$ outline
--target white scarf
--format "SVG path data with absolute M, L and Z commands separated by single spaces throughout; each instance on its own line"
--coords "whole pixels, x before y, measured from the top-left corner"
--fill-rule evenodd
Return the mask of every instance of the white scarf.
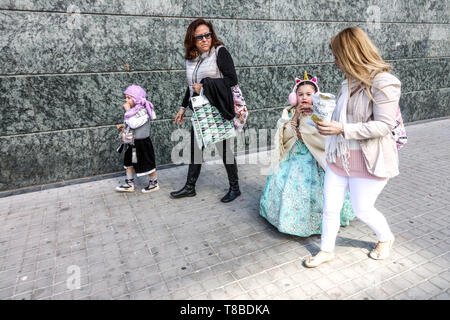
M 326 137 L 325 144 L 326 160 L 331 163 L 336 163 L 336 158 L 339 157 L 347 174 L 349 173 L 349 144 L 342 134 L 338 134 L 336 135 L 331 135 Z M 349 99 L 348 83 L 346 78 L 342 83 L 335 109 L 334 109 L 331 120 L 334 120 L 343 124 L 347 123 L 347 107 Z

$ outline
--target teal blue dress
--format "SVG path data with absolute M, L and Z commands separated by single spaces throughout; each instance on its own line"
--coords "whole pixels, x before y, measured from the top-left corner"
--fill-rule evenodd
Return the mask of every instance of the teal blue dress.
M 260 202 L 260 215 L 266 219 L 281 232 L 302 237 L 307 237 L 314 234 L 321 234 L 322 215 L 323 205 L 323 188 L 325 172 L 312 155 L 305 144 L 301 140 L 297 140 L 289 152 L 285 159 L 281 162 L 278 170 L 268 177 Z M 347 226 L 354 216 L 348 192 L 340 215 L 340 222 L 341 226 Z

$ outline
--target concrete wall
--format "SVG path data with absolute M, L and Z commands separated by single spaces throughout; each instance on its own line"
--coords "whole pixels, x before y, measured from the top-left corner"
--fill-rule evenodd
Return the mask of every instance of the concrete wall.
M 252 128 L 273 128 L 282 108 L 288 104 L 287 99 L 295 76 L 301 76 L 305 69 L 318 77 L 322 90 L 336 93 L 343 78 L 333 63 L 333 58 L 328 46 L 330 37 L 347 26 L 358 25 L 366 31 L 380 50 L 384 58 L 393 64 L 393 72 L 403 82 L 401 106 L 405 122 L 450 115 L 449 61 L 450 57 L 449 1 L 433 0 L 328 1 L 320 0 L 247 0 L 142 1 L 120 0 L 84 1 L 46 0 L 0 0 L 0 191 L 113 172 L 121 171 L 121 156 L 114 151 L 118 141 L 115 126 L 122 118 L 123 90 L 133 82 L 144 87 L 156 108 L 158 119 L 151 124 L 158 165 L 171 163 L 170 151 L 176 143 L 169 140 L 175 127 L 172 120 L 181 102 L 185 87 L 184 54 L 183 40 L 188 24 L 198 16 L 212 21 L 219 36 L 234 57 L 240 84 L 251 113 L 248 124 Z

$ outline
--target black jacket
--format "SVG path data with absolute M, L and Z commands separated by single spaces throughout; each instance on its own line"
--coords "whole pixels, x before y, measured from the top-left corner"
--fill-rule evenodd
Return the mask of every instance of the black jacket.
M 204 96 L 208 99 L 211 105 L 215 106 L 225 119 L 231 120 L 235 117 L 233 98 L 231 90 L 225 83 L 225 82 L 222 78 L 216 79 L 208 78 L 204 78 L 201 82 L 203 85 L 203 92 Z

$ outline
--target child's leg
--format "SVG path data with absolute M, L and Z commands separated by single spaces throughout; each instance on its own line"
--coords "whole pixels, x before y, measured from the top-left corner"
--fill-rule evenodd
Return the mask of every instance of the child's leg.
M 126 168 L 126 175 L 128 180 L 133 180 L 134 178 L 134 169 L 133 167 L 130 167 Z
M 134 169 L 131 165 L 131 167 L 126 167 L 126 178 L 125 183 L 117 187 L 116 186 L 116 191 L 125 192 L 132 192 L 135 190 L 134 175 Z
M 142 189 L 143 194 L 144 193 L 148 193 L 159 190 L 159 186 L 157 180 L 157 175 L 156 170 L 149 174 L 149 184 L 146 188 Z
M 149 184 L 156 185 L 157 185 L 157 175 L 156 170 L 154 171 L 153 172 L 149 174 Z

